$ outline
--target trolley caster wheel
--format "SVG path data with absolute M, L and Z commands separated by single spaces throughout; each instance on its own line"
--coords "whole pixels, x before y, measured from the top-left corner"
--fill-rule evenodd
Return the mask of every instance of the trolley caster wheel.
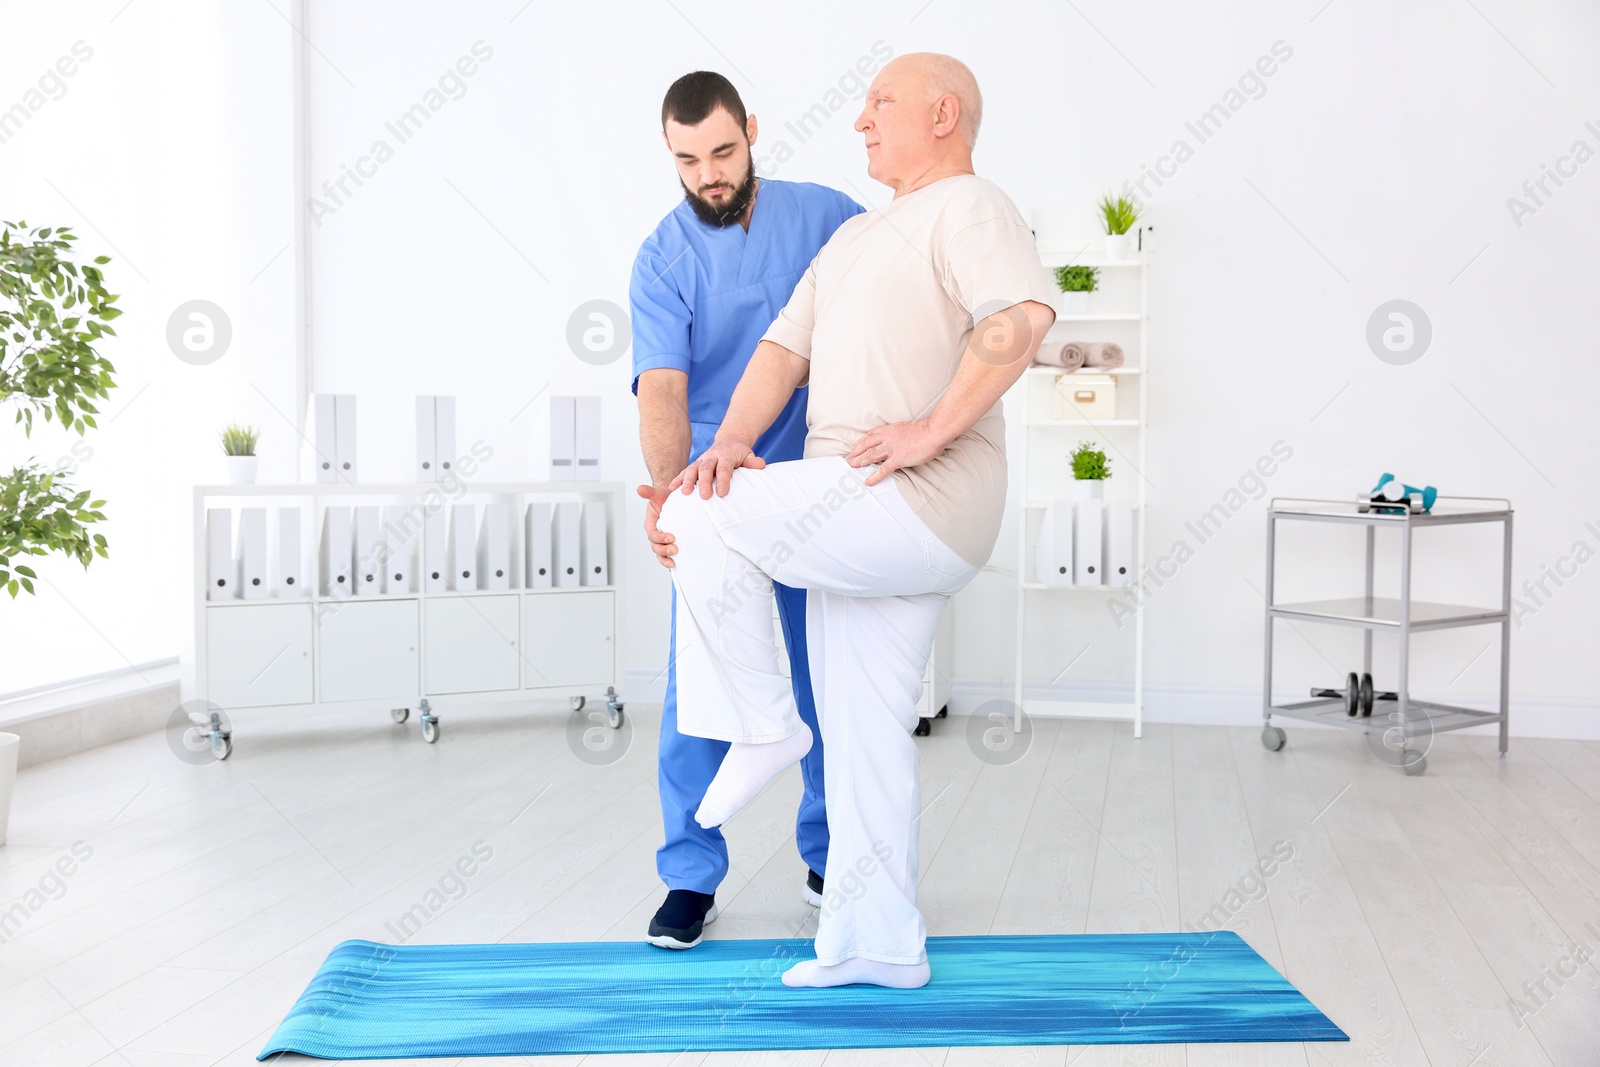
M 580 711 L 584 708 L 586 701 L 586 697 L 582 696 L 574 696 L 569 698 L 569 706 L 571 710 L 575 712 Z
M 914 736 L 928 736 L 931 732 L 931 720 L 926 717 L 919 717 L 918 724 L 914 730 Z
M 941 719 L 948 717 L 949 705 L 945 703 L 938 711 L 934 717 Z
M 1409 776 L 1422 775 L 1426 770 L 1427 763 L 1425 754 L 1407 748 L 1401 752 L 1401 764 L 1405 774 Z
M 1371 717 L 1374 699 L 1374 690 L 1370 673 L 1363 672 L 1360 678 L 1358 693 L 1360 712 L 1363 717 Z
M 214 757 L 218 760 L 226 760 L 231 753 L 231 733 L 211 732 L 210 737 L 211 747 Z
M 619 729 L 623 723 L 624 704 L 616 702 L 608 702 L 607 707 L 607 715 L 608 725 L 613 729 Z
M 403 724 L 408 720 L 410 713 L 410 708 L 395 708 L 391 710 L 391 716 L 394 722 L 398 724 Z
M 1270 751 L 1280 751 L 1286 743 L 1286 735 L 1284 729 L 1269 724 L 1264 726 L 1261 736 L 1263 746 Z
M 438 720 L 430 717 L 423 720 L 422 725 L 422 734 L 424 741 L 430 744 L 435 743 L 438 739 L 440 732 Z

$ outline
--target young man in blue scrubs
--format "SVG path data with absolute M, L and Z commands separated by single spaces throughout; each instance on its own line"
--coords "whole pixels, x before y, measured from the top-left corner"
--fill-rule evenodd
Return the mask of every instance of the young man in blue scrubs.
M 673 478 L 710 445 L 752 353 L 818 252 L 841 223 L 864 209 L 842 193 L 819 185 L 756 178 L 751 153 L 758 126 L 726 77 L 703 70 L 680 77 L 668 90 L 662 108 L 663 138 L 677 165 L 685 198 L 641 245 L 633 267 L 630 294 L 634 381 L 640 411 L 641 445 L 653 484 L 638 489 L 647 501 L 645 532 L 660 563 L 670 568 L 676 547 L 655 521 Z M 647 941 L 664 948 L 691 948 L 716 914 L 713 894 L 728 870 L 728 851 L 721 828 L 703 829 L 693 818 L 729 744 L 678 732 L 676 665 L 669 664 L 658 758 L 665 841 L 657 853 L 658 872 L 670 891 L 648 927 Z M 797 848 L 809 869 L 804 899 L 820 906 L 829 841 L 824 800 L 821 740 L 801 762 L 804 791 L 796 823 Z M 799 714 L 820 740 L 806 654 L 805 590 L 778 586 L 775 591 Z M 806 390 L 801 388 L 758 442 L 755 454 L 773 462 L 801 458 L 806 434 Z M 677 604 L 674 596 L 672 646 L 676 647 Z

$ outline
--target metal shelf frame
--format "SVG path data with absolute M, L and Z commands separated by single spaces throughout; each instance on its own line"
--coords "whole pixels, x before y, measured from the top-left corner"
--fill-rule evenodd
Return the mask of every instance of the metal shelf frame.
M 1513 509 L 1509 499 L 1440 495 L 1429 512 L 1359 510 L 1355 500 L 1273 497 L 1267 512 L 1263 708 L 1263 741 L 1269 743 L 1273 716 L 1324 723 L 1369 734 L 1400 729 L 1404 744 L 1419 736 L 1495 723 L 1499 728 L 1499 755 L 1504 758 L 1508 750 Z M 1371 674 L 1373 632 L 1391 632 L 1398 636 L 1398 676 L 1394 717 L 1348 716 L 1341 698 L 1321 698 L 1279 705 L 1272 703 L 1274 622 L 1276 618 L 1363 628 L 1363 671 Z M 1501 605 L 1498 609 L 1412 601 L 1410 593 L 1415 529 L 1469 523 L 1500 523 L 1502 527 Z M 1498 711 L 1491 712 L 1412 698 L 1409 693 L 1409 663 L 1412 633 L 1474 625 L 1498 625 L 1501 629 Z M 1365 581 L 1363 597 L 1281 604 L 1275 602 L 1276 536 L 1279 521 L 1307 521 L 1365 526 Z M 1400 535 L 1399 597 L 1374 597 L 1375 534 L 1379 528 L 1394 528 Z

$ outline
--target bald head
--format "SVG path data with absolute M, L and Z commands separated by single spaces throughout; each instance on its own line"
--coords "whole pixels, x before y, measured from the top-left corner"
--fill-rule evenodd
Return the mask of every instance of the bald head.
M 959 128 L 970 150 L 975 144 L 982 118 L 982 98 L 977 82 L 971 71 L 964 63 L 948 55 L 924 52 L 907 54 L 894 60 L 885 67 L 885 72 L 900 66 L 908 87 L 914 87 L 924 104 L 935 108 L 945 96 L 953 97 L 959 118 Z
M 981 120 L 982 102 L 976 80 L 966 65 L 950 56 L 933 53 L 912 53 L 894 59 L 879 71 L 865 97 L 863 109 L 853 128 L 864 135 L 869 175 L 894 189 L 897 197 L 945 176 L 973 172 L 972 152 Z

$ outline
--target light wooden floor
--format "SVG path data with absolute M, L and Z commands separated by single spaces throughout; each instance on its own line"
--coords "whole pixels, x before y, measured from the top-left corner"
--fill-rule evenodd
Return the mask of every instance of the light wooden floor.
M 1320 1065 L 1575 1065 L 1600 1063 L 1600 963 L 1554 978 L 1575 946 L 1600 954 L 1600 744 L 1513 740 L 1511 758 L 1499 762 L 1491 738 L 1437 738 L 1427 775 L 1411 779 L 1372 758 L 1360 736 L 1290 724 L 1287 749 L 1266 753 L 1254 728 L 1148 726 L 1143 740 L 1107 723 L 1041 721 L 1028 757 L 1009 767 L 984 767 L 966 744 L 963 719 L 944 720 L 923 745 L 922 903 L 930 934 L 1164 931 L 1200 924 L 1215 905 L 1242 904 L 1228 923 L 1352 1037 L 1349 1043 L 862 1051 L 466 1060 L 475 1063 L 827 1064 Z M 637 727 L 626 757 L 609 767 L 587 766 L 567 749 L 564 705 L 444 711 L 441 743 L 422 745 L 417 727 L 344 711 L 297 719 L 237 717 L 233 759 L 201 768 L 177 760 L 159 733 L 22 771 L 16 788 L 10 845 L 0 850 L 0 905 L 23 897 L 76 841 L 93 853 L 53 896 L 42 895 L 19 933 L 0 947 L 0 1064 L 177 1066 L 250 1063 L 333 944 L 346 938 L 397 939 L 386 930 L 480 837 L 494 855 L 412 942 L 639 938 L 662 893 L 652 861 L 660 829 L 653 775 L 658 708 L 629 706 Z M 815 931 L 791 830 L 799 778 L 791 771 L 729 826 L 734 860 L 709 937 L 791 936 Z M 1294 855 L 1252 900 L 1228 895 L 1279 842 Z M 1520 1026 L 1508 1003 L 1514 994 L 1537 1011 Z M 1543 981 L 1536 1002 L 1523 985 Z

